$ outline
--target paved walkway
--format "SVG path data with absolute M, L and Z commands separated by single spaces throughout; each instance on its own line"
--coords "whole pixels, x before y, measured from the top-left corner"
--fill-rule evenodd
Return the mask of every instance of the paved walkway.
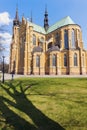
M 14 74 L 13 78 L 15 79 L 15 78 L 28 77 L 32 78 L 36 77 L 43 78 L 43 77 L 47 78 L 51 77 L 56 78 L 68 78 L 72 77 L 73 79 L 73 77 L 78 78 L 87 78 L 87 75 L 18 75 Z M 10 79 L 11 80 L 12 79 L 12 75 L 10 74 L 4 74 L 4 79 L 6 80 Z M 2 76 L 1 79 L 2 81 Z

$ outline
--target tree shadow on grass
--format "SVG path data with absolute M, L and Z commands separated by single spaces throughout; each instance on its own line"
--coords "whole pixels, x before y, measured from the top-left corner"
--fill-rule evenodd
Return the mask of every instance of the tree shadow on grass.
M 27 129 L 32 130 L 36 130 L 36 128 L 31 124 L 27 121 L 18 115 L 13 111 L 10 109 L 9 108 L 5 103 L 6 99 L 6 98 L 0 96 L 0 110 L 2 114 L 2 117 L 6 120 L 2 121 L 6 124 L 2 129 L 2 130 L 6 130 L 8 126 L 9 128 L 9 130 L 11 130 L 11 127 L 15 128 L 15 130 L 29 130 Z M 8 102 L 9 104 L 9 101 Z
M 36 106 L 32 104 L 32 103 L 27 97 L 25 93 L 29 87 L 25 88 L 23 87 L 22 82 L 20 82 L 15 86 L 14 87 L 13 83 L 10 83 L 10 87 L 9 85 L 8 87 L 3 84 L 1 86 L 6 92 L 8 95 L 12 97 L 15 101 L 15 103 L 7 98 L 5 97 L 0 97 L 0 100 L 2 104 L 3 108 L 0 107 L 0 111 L 4 114 L 2 114 L 5 119 L 6 119 L 6 123 L 7 123 L 14 126 L 15 130 L 63 130 L 65 129 L 61 126 L 59 124 L 48 117 L 37 108 L 36 107 Z M 10 109 L 9 108 L 5 103 L 6 103 L 15 108 L 26 114 L 34 123 L 36 125 L 34 126 L 27 121 L 22 118 L 15 113 Z M 17 88 L 16 87 L 19 86 L 20 90 L 19 92 Z

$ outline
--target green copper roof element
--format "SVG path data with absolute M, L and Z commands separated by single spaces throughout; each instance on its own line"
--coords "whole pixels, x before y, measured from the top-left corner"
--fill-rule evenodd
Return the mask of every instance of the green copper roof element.
M 55 24 L 49 27 L 48 31 L 46 32 L 49 33 L 63 26 L 71 24 L 75 24 L 69 16 L 66 17 L 59 21 Z
M 44 28 L 45 27 L 42 27 L 33 23 L 29 22 L 30 25 L 33 26 L 33 30 L 40 33 L 45 34 L 47 34 L 57 29 L 66 25 L 75 24 L 69 16 L 68 16 L 64 18 L 53 25 L 48 28 L 47 33 Z
M 40 33 L 45 34 L 46 34 L 46 32 L 44 28 L 40 26 L 33 23 L 32 22 L 33 28 L 33 30 Z

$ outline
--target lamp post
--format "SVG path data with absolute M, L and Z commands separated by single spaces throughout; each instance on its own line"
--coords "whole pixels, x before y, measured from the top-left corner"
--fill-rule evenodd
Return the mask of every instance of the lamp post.
M 3 74 L 2 79 L 2 83 L 4 83 L 4 60 L 5 56 L 2 56 L 3 60 L 3 66 L 2 70 Z

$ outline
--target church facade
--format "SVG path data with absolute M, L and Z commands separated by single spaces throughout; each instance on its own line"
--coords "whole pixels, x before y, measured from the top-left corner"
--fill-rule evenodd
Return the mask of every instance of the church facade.
M 44 74 L 53 75 L 68 75 L 66 74 L 72 75 L 76 74 L 78 75 L 83 74 L 87 74 L 87 51 L 84 49 L 83 44 L 81 27 L 73 22 L 71 18 L 68 16 L 55 23 L 54 25 L 50 26 L 49 27 L 48 20 L 48 15 L 47 10 L 45 10 L 44 21 L 44 27 L 39 26 L 33 23 L 31 18 L 31 21 L 29 21 L 23 17 L 22 18 L 21 22 L 19 21 L 18 14 L 18 10 L 16 10 L 16 14 L 15 18 L 13 22 L 13 33 L 11 46 L 10 51 L 10 58 L 9 73 L 22 74 L 29 75 L 33 74 L 34 75 L 46 75 Z

